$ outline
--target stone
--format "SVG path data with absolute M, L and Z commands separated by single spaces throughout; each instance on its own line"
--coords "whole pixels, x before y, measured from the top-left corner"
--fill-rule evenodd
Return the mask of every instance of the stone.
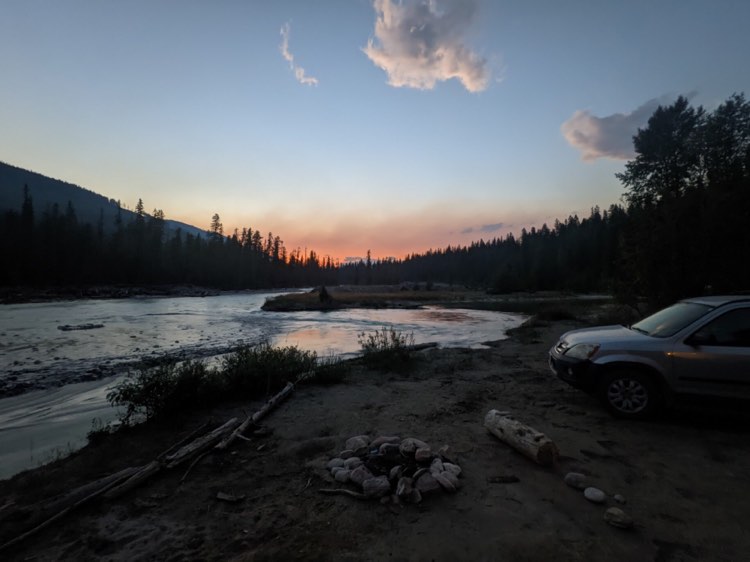
M 456 476 L 460 476 L 462 472 L 462 470 L 460 466 L 456 464 L 448 462 L 443 462 L 442 464 L 444 471 L 447 471 L 452 473 L 456 475 Z
M 584 474 L 575 472 L 569 472 L 564 476 L 564 481 L 567 485 L 571 487 L 579 490 L 583 490 L 587 488 L 586 480 L 586 476 Z
M 440 458 L 435 458 L 431 463 L 430 468 L 430 472 L 434 474 L 435 472 L 440 473 L 444 471 L 445 469 L 444 464 Z
M 411 495 L 413 488 L 413 482 L 411 478 L 407 477 L 401 477 L 398 481 L 396 488 L 396 495 L 400 497 L 407 497 Z
M 432 475 L 428 473 L 423 473 L 417 480 L 416 478 L 415 487 L 423 494 L 433 492 L 441 489 L 441 485 L 438 482 Z
M 443 445 L 438 451 L 438 453 L 441 457 L 443 461 L 446 461 L 451 462 L 452 458 L 452 451 L 448 445 Z
M 348 449 L 341 451 L 338 457 L 345 460 L 354 456 L 354 451 L 349 449 Z
M 619 508 L 615 507 L 611 507 L 605 511 L 604 520 L 611 525 L 623 529 L 631 529 L 634 525 L 634 521 L 629 515 Z
M 374 477 L 364 480 L 362 486 L 364 495 L 373 498 L 378 498 L 390 493 L 390 484 L 386 476 L 377 476 L 379 477 Z
M 441 473 L 431 473 L 431 477 L 435 479 L 442 488 L 448 492 L 452 493 L 456 491 L 456 487 L 453 484 L 450 479 L 444 476 L 445 472 Z M 451 474 L 450 472 L 446 474 Z
M 443 471 L 441 474 L 444 479 L 448 480 L 455 489 L 460 489 L 461 483 L 458 477 L 455 473 L 448 471 Z
M 336 467 L 343 467 L 344 465 L 344 459 L 337 457 L 332 459 L 326 465 L 329 470 Z
M 593 487 L 587 487 L 584 491 L 584 497 L 588 500 L 594 503 L 604 503 L 606 500 L 606 494 L 601 490 L 597 488 Z
M 393 467 L 392 468 L 389 473 L 389 479 L 390 481 L 394 481 L 400 478 L 402 474 L 403 470 L 403 467 L 401 465 L 397 465 Z
M 338 482 L 342 483 L 346 483 L 350 481 L 351 471 L 344 469 L 339 469 L 334 475 L 334 479 Z
M 344 463 L 344 467 L 349 470 L 352 470 L 363 464 L 363 462 L 360 458 L 355 456 L 356 457 L 351 457 L 345 460 Z
M 368 479 L 372 478 L 373 476 L 369 469 L 363 465 L 362 465 L 351 471 L 350 476 L 350 481 L 358 485 L 358 486 L 362 486 L 363 482 Z
M 422 495 L 420 491 L 416 488 L 413 488 L 411 494 L 406 498 L 409 503 L 417 504 L 421 502 L 422 500 Z
M 337 473 L 346 469 L 343 467 L 342 467 L 337 466 L 330 469 L 331 474 L 335 477 Z
M 627 501 L 622 495 L 618 494 L 617 494 L 613 497 L 616 502 L 621 504 L 625 504 L 628 502 Z
M 413 456 L 417 449 L 422 448 L 428 448 L 429 446 L 424 442 L 418 439 L 412 438 L 407 438 L 402 440 L 400 444 L 400 452 L 404 455 Z
M 370 443 L 368 447 L 373 448 L 379 447 L 384 444 L 394 444 L 398 445 L 402 439 L 396 436 L 379 436 Z
M 402 457 L 399 445 L 390 443 L 383 443 L 379 448 L 379 454 L 388 459 L 394 462 L 398 462 Z
M 429 461 L 432 457 L 432 450 L 428 447 L 420 447 L 414 452 L 414 457 L 417 462 L 425 462 Z
M 351 438 L 347 440 L 345 445 L 345 449 L 355 451 L 362 448 L 367 448 L 369 444 L 369 438 L 365 435 L 359 435 Z

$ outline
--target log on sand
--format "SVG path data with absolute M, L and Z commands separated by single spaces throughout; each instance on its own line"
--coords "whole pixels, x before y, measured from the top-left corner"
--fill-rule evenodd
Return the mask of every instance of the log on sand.
M 260 409 L 251 416 L 248 416 L 246 420 L 229 435 L 221 441 L 215 447 L 216 450 L 224 450 L 246 431 L 250 425 L 254 425 L 268 414 L 274 408 L 285 399 L 294 391 L 295 387 L 294 383 L 288 382 L 284 389 L 275 395 Z
M 488 412 L 484 420 L 484 424 L 488 431 L 498 438 L 538 464 L 544 466 L 554 465 L 559 456 L 559 451 L 555 443 L 544 434 L 511 417 L 507 412 L 503 412 L 493 409 Z

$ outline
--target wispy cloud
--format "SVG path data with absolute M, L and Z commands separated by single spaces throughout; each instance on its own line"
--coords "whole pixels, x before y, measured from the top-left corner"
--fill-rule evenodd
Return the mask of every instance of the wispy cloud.
M 461 234 L 484 233 L 491 233 L 496 232 L 508 226 L 506 223 L 501 222 L 497 223 L 487 224 L 477 227 L 468 227 L 462 230 L 461 229 Z
M 280 46 L 280 51 L 285 60 L 289 63 L 290 67 L 299 83 L 307 85 L 318 85 L 318 79 L 312 76 L 307 76 L 304 68 L 294 63 L 294 56 L 289 49 L 290 25 L 291 24 L 287 23 L 281 27 L 280 33 L 282 37 L 282 42 Z
M 630 113 L 626 114 L 617 113 L 604 117 L 598 117 L 585 110 L 578 110 L 566 121 L 561 126 L 561 132 L 569 144 L 582 152 L 582 160 L 591 161 L 601 158 L 607 158 L 627 160 L 634 156 L 633 145 L 633 137 L 639 129 L 645 126 L 657 107 L 672 102 L 673 96 L 663 96 L 649 100 Z
M 470 25 L 476 11 L 476 0 L 374 0 L 373 5 L 377 16 L 374 34 L 363 51 L 374 64 L 386 72 L 390 86 L 423 89 L 432 89 L 438 81 L 444 81 L 455 78 L 470 92 L 479 92 L 486 89 L 490 81 L 490 74 L 487 61 L 464 44 L 464 36 Z

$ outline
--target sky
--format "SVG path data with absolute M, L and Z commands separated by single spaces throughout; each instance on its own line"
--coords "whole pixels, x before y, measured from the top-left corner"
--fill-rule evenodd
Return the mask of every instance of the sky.
M 0 160 L 91 189 L 132 208 L 141 197 L 147 210 L 162 209 L 167 217 L 208 229 L 213 213 L 219 213 L 226 233 L 246 227 L 281 236 L 288 250 L 309 249 L 342 261 L 371 251 L 373 258 L 395 257 L 504 236 L 527 228 L 620 202 L 624 189 L 614 176 L 632 156 L 632 137 L 659 105 L 672 103 L 681 94 L 710 111 L 736 91 L 750 94 L 750 3 L 746 0 L 317 0 L 0 0 Z

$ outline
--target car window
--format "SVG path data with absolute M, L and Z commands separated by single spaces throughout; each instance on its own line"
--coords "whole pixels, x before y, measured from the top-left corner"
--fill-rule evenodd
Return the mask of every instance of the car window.
M 712 308 L 711 306 L 695 303 L 685 302 L 680 302 L 658 312 L 632 325 L 632 329 L 654 337 L 668 337 L 673 335 L 682 329 L 688 326 L 702 316 L 708 313 Z
M 697 332 L 701 340 L 706 342 L 706 345 L 738 347 L 750 347 L 750 308 L 743 308 L 730 311 L 713 320 Z

